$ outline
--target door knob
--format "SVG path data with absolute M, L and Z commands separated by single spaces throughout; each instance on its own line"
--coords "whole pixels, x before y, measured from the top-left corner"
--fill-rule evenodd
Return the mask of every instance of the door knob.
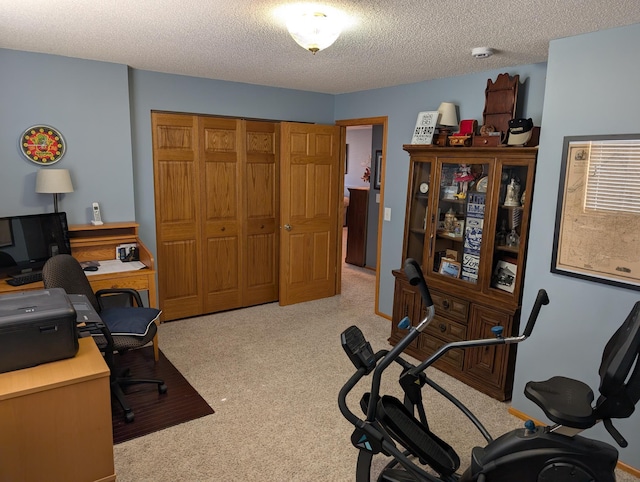
M 286 224 L 285 223 L 284 228 L 286 231 L 291 231 L 292 227 L 290 224 Z

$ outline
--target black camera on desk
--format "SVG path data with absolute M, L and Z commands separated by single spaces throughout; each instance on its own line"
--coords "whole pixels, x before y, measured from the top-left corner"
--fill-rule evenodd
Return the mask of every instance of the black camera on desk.
M 118 247 L 118 255 L 119 259 L 123 262 L 139 261 L 139 252 L 138 248 L 134 246 L 135 247 Z

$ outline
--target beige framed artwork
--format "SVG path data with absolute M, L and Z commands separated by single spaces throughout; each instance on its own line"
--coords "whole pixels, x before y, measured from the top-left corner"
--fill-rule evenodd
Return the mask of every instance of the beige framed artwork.
M 636 290 L 640 290 L 640 134 L 625 135 L 565 137 L 564 142 L 557 206 L 551 269 L 555 273 Z

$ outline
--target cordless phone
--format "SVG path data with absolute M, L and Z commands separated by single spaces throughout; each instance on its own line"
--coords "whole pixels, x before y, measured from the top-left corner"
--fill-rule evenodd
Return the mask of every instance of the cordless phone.
M 103 223 L 101 219 L 101 216 L 99 204 L 96 202 L 92 203 L 93 218 L 91 222 L 92 225 L 102 225 Z

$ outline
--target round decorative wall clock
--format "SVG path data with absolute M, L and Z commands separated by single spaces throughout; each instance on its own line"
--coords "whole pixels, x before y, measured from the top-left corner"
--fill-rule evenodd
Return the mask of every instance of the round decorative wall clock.
M 66 143 L 60 132 L 50 126 L 42 125 L 37 125 L 26 129 L 21 136 L 19 144 L 21 152 L 31 161 L 39 165 L 49 165 L 55 163 L 61 159 L 65 152 L 66 147 Z

